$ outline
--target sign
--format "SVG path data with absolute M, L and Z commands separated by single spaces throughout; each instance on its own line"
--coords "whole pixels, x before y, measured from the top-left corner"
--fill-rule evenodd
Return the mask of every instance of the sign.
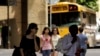
M 52 11 L 56 11 L 54 12 L 59 11 L 67 11 L 68 10 L 67 6 L 53 6 L 52 9 Z

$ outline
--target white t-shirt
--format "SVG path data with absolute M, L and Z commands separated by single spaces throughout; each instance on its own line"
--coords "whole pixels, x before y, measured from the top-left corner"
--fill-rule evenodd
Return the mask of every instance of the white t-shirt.
M 57 45 L 59 39 L 61 38 L 60 35 L 52 35 L 52 40 L 54 47 L 55 50 L 55 46 Z

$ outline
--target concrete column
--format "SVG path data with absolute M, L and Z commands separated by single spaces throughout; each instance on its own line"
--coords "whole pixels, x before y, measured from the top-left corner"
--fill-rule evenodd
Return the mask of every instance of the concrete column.
M 28 24 L 33 22 L 37 23 L 39 28 L 38 35 L 40 35 L 44 27 L 45 26 L 49 23 L 47 23 L 47 19 L 46 15 L 47 17 L 46 12 L 46 4 L 45 0 L 28 0 Z
M 13 13 L 14 12 L 13 18 L 10 20 L 9 19 L 11 30 L 10 42 L 11 41 L 10 43 L 12 48 L 15 44 L 15 46 L 19 46 L 20 41 L 21 37 L 21 0 L 17 0 L 16 5 L 10 7 L 10 8 L 11 11 L 9 12 Z M 10 15 L 10 17 L 11 17 L 11 16 Z

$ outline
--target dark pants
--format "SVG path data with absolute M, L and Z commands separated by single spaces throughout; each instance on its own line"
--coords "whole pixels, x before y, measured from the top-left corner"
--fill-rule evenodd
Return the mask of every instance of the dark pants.
M 25 53 L 24 56 L 36 56 L 36 54 L 34 53 Z
M 3 48 L 8 48 L 8 37 L 4 36 L 2 38 L 2 44 Z
M 51 52 L 51 50 L 42 50 L 42 52 L 43 56 L 50 56 Z
M 86 52 L 86 50 L 85 48 L 83 52 L 81 52 L 80 56 L 85 56 Z
M 68 56 L 64 54 L 63 54 L 63 56 Z
M 24 52 L 24 56 L 36 56 L 36 53 L 34 51 L 26 50 Z

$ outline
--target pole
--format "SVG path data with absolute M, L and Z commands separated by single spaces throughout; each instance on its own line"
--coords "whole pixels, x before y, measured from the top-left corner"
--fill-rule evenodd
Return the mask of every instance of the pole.
M 9 33 L 9 0 L 7 0 L 7 20 L 8 32 L 8 48 L 10 48 L 10 44 Z
M 51 6 L 52 0 L 49 0 L 50 4 L 50 16 L 49 14 L 50 18 L 50 28 L 52 31 L 52 4 Z
M 47 27 L 48 25 L 48 2 L 49 1 L 45 0 L 45 6 L 46 4 L 45 11 L 46 9 L 45 13 L 47 14 L 45 16 L 46 20 L 45 18 L 46 24 Z
M 9 1 L 7 0 L 7 23 L 9 27 Z

